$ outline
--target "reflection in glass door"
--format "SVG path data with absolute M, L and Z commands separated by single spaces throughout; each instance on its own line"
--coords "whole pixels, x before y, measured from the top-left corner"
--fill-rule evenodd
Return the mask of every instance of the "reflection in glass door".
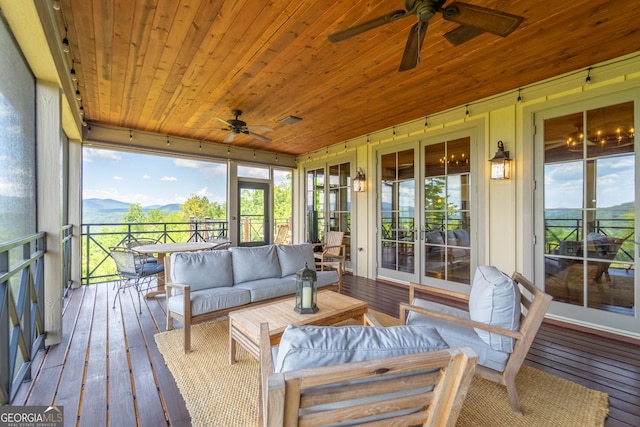
M 269 192 L 269 184 L 244 181 L 238 181 L 238 191 L 239 195 L 238 199 L 239 209 L 238 208 L 239 217 L 238 226 L 239 246 L 260 246 L 270 243 L 271 233 L 269 209 L 268 210 Z
M 314 243 L 324 242 L 326 231 L 344 231 L 343 244 L 345 245 L 346 265 L 350 267 L 351 253 L 351 170 L 349 162 L 313 169 L 307 170 L 306 195 L 307 206 L 306 221 L 306 241 Z
M 627 102 L 544 119 L 544 163 L 542 172 L 544 176 L 544 188 L 542 216 L 544 241 L 543 253 L 539 254 L 539 266 L 543 268 L 545 289 L 555 300 L 578 308 L 591 309 L 626 316 L 629 321 L 636 315 L 637 288 L 635 273 L 635 250 L 636 174 L 634 134 L 634 102 Z
M 416 280 L 416 267 L 415 262 L 417 238 L 415 219 L 415 201 L 416 197 L 415 184 L 415 149 L 410 149 L 381 155 L 380 160 L 380 221 L 379 274 L 390 277 L 409 281 Z
M 469 137 L 425 145 L 424 209 L 424 259 L 425 263 L 424 276 L 466 284 L 470 284 L 471 266 L 471 241 L 470 180 L 471 162 Z

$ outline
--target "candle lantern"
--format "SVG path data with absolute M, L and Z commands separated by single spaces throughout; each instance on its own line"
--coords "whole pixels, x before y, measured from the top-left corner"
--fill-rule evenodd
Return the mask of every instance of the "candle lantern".
M 318 308 L 316 304 L 317 298 L 317 275 L 315 271 L 308 268 L 307 263 L 305 263 L 305 267 L 296 273 L 296 304 L 294 310 L 299 313 L 304 314 L 311 314 L 317 312 Z

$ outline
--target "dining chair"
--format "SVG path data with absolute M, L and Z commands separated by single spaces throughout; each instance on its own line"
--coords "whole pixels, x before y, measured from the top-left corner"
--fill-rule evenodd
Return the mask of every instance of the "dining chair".
M 133 287 L 138 295 L 139 311 L 142 314 L 140 292 L 149 288 L 152 280 L 159 273 L 164 271 L 164 264 L 150 263 L 145 262 L 146 255 L 138 253 L 130 249 L 119 247 L 112 247 L 110 250 L 110 255 L 115 262 L 118 271 L 119 279 L 115 297 L 114 298 L 112 308 L 115 308 L 116 299 L 120 296 L 121 291 L 129 287 Z M 145 283 L 146 287 L 142 288 Z
M 274 239 L 274 244 L 289 244 L 289 225 L 287 224 L 281 224 L 277 226 L 277 233 Z

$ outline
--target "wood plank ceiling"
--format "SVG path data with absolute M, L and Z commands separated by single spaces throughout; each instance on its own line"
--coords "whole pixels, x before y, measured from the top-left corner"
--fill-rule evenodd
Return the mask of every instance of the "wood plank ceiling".
M 458 26 L 436 14 L 430 21 L 419 65 L 411 71 L 397 72 L 409 30 L 417 19 L 408 17 L 336 44 L 326 40 L 329 34 L 404 7 L 401 0 L 368 1 L 290 0 L 62 0 L 58 18 L 61 29 L 70 42 L 69 63 L 75 67 L 86 120 L 131 129 L 222 143 L 228 133 L 214 117 L 232 119 L 231 109 L 243 109 L 242 119 L 250 125 L 269 125 L 274 131 L 263 134 L 274 140 L 269 144 L 238 134 L 233 143 L 237 146 L 297 155 L 507 91 L 514 90 L 566 72 L 587 68 L 596 63 L 640 50 L 640 3 L 636 0 L 465 0 L 471 3 L 525 17 L 521 25 L 506 39 L 485 33 L 459 46 L 452 46 L 442 35 Z M 277 121 L 292 114 L 304 120 L 292 126 Z

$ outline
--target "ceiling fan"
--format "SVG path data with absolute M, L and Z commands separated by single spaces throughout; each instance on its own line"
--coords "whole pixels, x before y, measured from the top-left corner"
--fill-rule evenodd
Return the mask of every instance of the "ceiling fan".
M 444 19 L 461 25 L 443 36 L 454 45 L 459 45 L 484 32 L 489 32 L 504 38 L 517 28 L 524 18 L 519 16 L 462 2 L 455 2 L 443 8 L 445 0 L 402 0 L 406 10 L 397 10 L 369 21 L 332 34 L 328 36 L 330 42 L 339 42 L 391 22 L 410 16 L 415 15 L 418 21 L 412 28 L 409 34 L 402 59 L 400 64 L 399 71 L 405 71 L 413 68 L 420 62 L 420 52 L 427 30 L 429 20 L 437 13 L 441 13 Z
M 265 131 L 269 132 L 274 130 L 270 126 L 262 125 L 255 125 L 249 126 L 246 122 L 239 120 L 239 116 L 242 115 L 242 111 L 235 109 L 230 112 L 236 117 L 234 119 L 226 120 L 216 117 L 214 118 L 227 126 L 226 130 L 230 132 L 228 136 L 224 140 L 225 143 L 229 143 L 233 141 L 236 135 L 241 133 L 246 134 L 260 141 L 268 143 L 272 141 L 271 139 L 259 134 L 254 133 L 254 131 Z

